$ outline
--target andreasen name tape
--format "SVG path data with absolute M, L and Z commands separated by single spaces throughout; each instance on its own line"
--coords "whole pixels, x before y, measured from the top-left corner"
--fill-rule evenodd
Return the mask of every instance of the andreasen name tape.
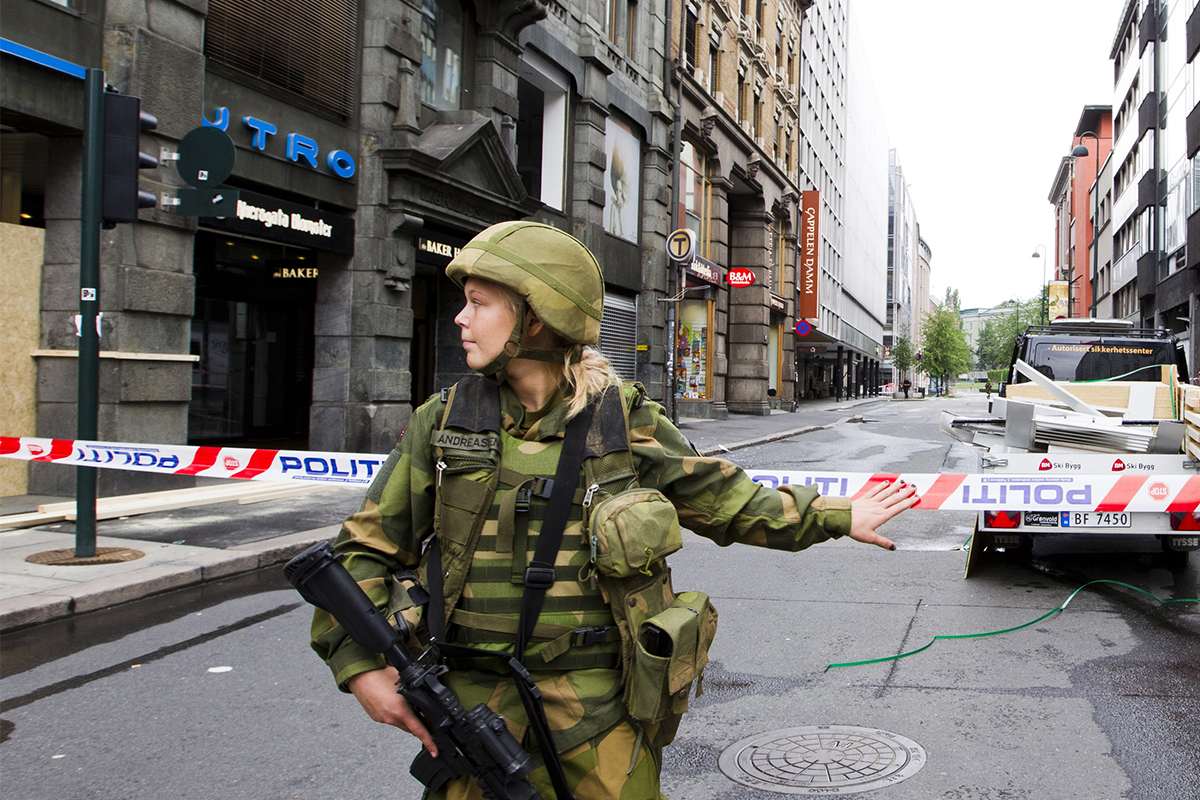
M 857 498 L 877 484 L 899 480 L 916 486 L 921 499 L 913 508 L 931 510 L 976 511 L 995 510 L 1193 512 L 1200 508 L 1200 475 L 1152 473 L 1076 474 L 1051 473 L 1015 474 L 853 473 L 747 470 L 751 479 L 773 488 L 785 485 L 816 485 L 823 496 Z M 0 437 L 0 456 L 17 459 L 157 473 L 250 480 L 293 481 L 369 485 L 386 460 L 386 455 L 200 446 L 117 443 L 24 437 Z

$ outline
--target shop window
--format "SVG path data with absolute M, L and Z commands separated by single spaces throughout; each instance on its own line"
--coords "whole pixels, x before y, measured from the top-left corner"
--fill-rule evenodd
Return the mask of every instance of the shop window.
M 359 4 L 356 0 L 260 0 L 252 4 L 233 0 L 209 0 L 205 27 L 204 55 L 210 60 L 293 93 L 322 108 L 345 117 L 352 116 L 357 103 Z
M 676 346 L 676 398 L 687 400 L 711 400 L 711 356 L 712 302 L 708 300 L 686 300 L 679 303 L 679 323 Z
M 424 103 L 440 110 L 457 110 L 463 108 L 463 94 L 469 90 L 468 84 L 472 66 L 469 55 L 472 51 L 467 40 L 471 26 L 471 19 L 465 5 L 459 0 L 422 0 L 421 37 L 424 53 L 420 71 L 421 98 Z
M 567 144 L 567 112 L 568 84 L 566 76 L 530 50 L 522 60 L 518 85 L 519 112 L 516 129 L 517 168 L 528 193 L 558 211 L 564 208 Z
M 681 148 L 680 193 L 680 206 L 678 214 L 684 225 L 696 235 L 697 247 L 697 254 L 705 258 L 710 257 L 710 227 L 711 185 L 707 175 L 707 166 L 704 154 L 690 142 L 685 141 Z
M 782 372 L 782 350 L 780 345 L 783 326 L 778 324 L 768 325 L 768 387 L 770 396 L 779 397 L 781 393 L 780 376 Z
M 621 377 L 628 381 L 636 381 L 637 323 L 636 305 L 631 298 L 606 293 L 604 301 L 604 309 L 599 338 L 599 350 L 605 354 Z
M 606 232 L 632 243 L 638 242 L 641 153 L 641 142 L 630 125 L 610 115 L 606 123 L 606 158 L 604 226 Z

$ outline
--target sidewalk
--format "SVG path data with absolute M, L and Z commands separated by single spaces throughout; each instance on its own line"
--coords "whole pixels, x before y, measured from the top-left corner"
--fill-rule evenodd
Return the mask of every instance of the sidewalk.
M 246 499 L 98 521 L 96 548 L 122 548 L 144 554 L 127 561 L 84 566 L 29 563 L 27 557 L 75 547 L 74 524 L 65 521 L 32 528 L 0 530 L 0 632 L 56 620 L 177 589 L 281 564 L 313 543 L 336 537 L 342 519 L 356 509 L 364 491 L 359 487 L 265 501 Z M 766 416 L 731 415 L 727 420 L 680 419 L 680 429 L 703 455 L 712 456 L 821 429 L 857 416 L 859 407 L 891 401 L 886 397 L 858 399 L 805 401 L 796 412 L 774 412 Z M 24 496 L 0 499 L 0 517 L 37 510 L 38 505 L 71 498 Z

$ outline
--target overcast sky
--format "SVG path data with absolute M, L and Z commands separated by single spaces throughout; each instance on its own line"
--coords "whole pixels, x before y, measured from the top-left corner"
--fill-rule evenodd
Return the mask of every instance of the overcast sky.
M 1054 219 L 1047 198 L 1062 156 L 1069 154 L 1072 136 L 1085 104 L 1112 105 L 1112 62 L 1107 60 L 1124 0 L 1043 0 L 1019 5 L 961 0 L 851 0 L 851 34 L 863 37 L 892 148 L 896 148 L 924 238 L 932 252 L 932 294 L 940 302 L 948 287 L 959 290 L 962 308 L 990 307 L 1013 297 L 1024 300 L 1037 296 L 1043 281 L 1042 259 L 1030 256 L 1042 244 L 1053 264 Z

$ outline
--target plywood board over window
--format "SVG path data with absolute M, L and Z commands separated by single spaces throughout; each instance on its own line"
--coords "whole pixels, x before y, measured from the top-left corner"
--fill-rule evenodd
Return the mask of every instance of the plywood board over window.
M 45 230 L 0 222 L 0 284 L 5 287 L 4 310 L 4 325 L 0 327 L 0 373 L 4 378 L 0 385 L 0 432 L 8 436 L 36 436 L 36 365 L 30 355 L 39 344 L 39 301 Z M 0 496 L 24 495 L 28 488 L 28 462 L 0 458 Z

